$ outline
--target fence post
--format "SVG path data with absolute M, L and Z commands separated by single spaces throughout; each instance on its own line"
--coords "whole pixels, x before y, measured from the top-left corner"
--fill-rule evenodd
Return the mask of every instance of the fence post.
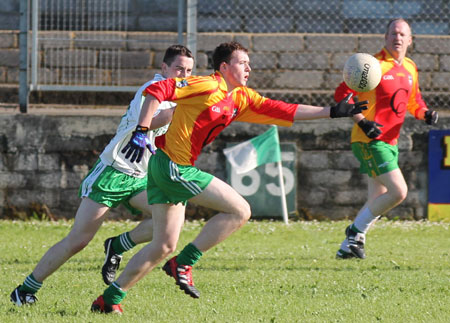
M 178 0 L 178 44 L 184 44 L 183 32 L 184 26 L 184 17 L 183 19 L 184 13 L 184 4 L 185 0 Z
M 20 53 L 19 57 L 20 61 L 19 74 L 19 102 L 20 112 L 25 113 L 27 112 L 28 100 L 29 96 L 28 87 L 27 68 L 28 62 L 28 22 L 28 0 L 20 0 L 20 24 L 19 43 Z
M 31 13 L 31 29 L 32 33 L 31 42 L 32 40 L 31 47 L 31 83 L 29 87 L 29 92 L 34 90 L 37 86 L 38 80 L 38 33 L 39 5 L 38 0 L 32 0 Z
M 197 59 L 197 0 L 187 0 L 187 46 L 191 51 L 196 59 Z

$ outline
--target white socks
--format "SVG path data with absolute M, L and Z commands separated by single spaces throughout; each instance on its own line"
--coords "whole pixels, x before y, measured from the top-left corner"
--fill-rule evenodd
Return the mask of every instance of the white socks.
M 377 218 L 372 215 L 372 213 L 368 207 L 366 207 L 360 211 L 354 221 L 353 226 L 355 228 L 360 232 L 364 234 L 366 234 L 370 226 Z
M 346 252 L 347 253 L 351 253 L 351 251 L 348 246 L 349 244 L 347 238 L 345 238 L 343 242 L 341 244 L 340 249 Z

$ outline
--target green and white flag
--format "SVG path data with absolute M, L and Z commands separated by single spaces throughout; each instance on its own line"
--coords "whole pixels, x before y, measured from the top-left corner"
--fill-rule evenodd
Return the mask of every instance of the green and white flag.
M 281 154 L 278 134 L 276 125 L 271 127 L 271 128 L 262 134 L 249 140 L 229 148 L 224 149 L 223 151 L 227 159 L 234 169 L 237 174 L 241 174 L 249 171 L 263 164 L 281 161 Z

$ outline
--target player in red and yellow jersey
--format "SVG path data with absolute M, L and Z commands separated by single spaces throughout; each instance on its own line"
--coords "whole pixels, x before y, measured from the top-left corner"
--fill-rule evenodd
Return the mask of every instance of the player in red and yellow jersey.
M 159 102 L 165 97 L 170 97 L 170 101 L 177 102 L 179 107 L 175 112 L 172 121 L 172 125 L 166 134 L 156 138 L 156 146 L 161 149 L 176 163 L 182 165 L 193 165 L 203 147 L 213 141 L 218 134 L 233 121 L 239 121 L 264 124 L 276 124 L 282 126 L 291 126 L 298 104 L 290 104 L 265 98 L 252 89 L 245 87 L 239 87 L 229 95 L 226 82 L 219 71 L 209 77 L 192 77 L 186 80 L 178 79 L 172 79 L 165 82 L 160 82 L 146 89 L 147 93 L 153 95 Z
M 382 77 L 378 86 L 372 91 L 360 93 L 351 90 L 343 81 L 335 91 L 335 99 L 339 100 L 350 93 L 354 93 L 360 99 L 369 101 L 368 109 L 359 116 L 354 117 L 359 122 L 362 118 L 382 124 L 382 128 L 376 139 L 392 145 L 396 145 L 400 132 L 401 127 L 408 111 L 417 119 L 424 119 L 424 115 L 428 108 L 423 100 L 419 89 L 418 74 L 416 64 L 406 56 L 401 64 L 397 63 L 395 59 L 385 47 L 374 56 L 379 60 L 382 71 Z M 355 124 L 352 131 L 351 142 L 361 142 L 368 143 L 375 139 L 367 136 L 362 127 Z
M 407 49 L 412 43 L 411 29 L 408 23 L 403 19 L 395 19 L 389 22 L 385 36 L 385 47 L 375 57 L 379 60 L 382 71 L 382 77 L 380 83 L 375 89 L 368 92 L 361 93 L 350 90 L 343 81 L 335 91 L 335 99 L 339 101 L 351 92 L 361 100 L 369 100 L 368 109 L 353 117 L 355 122 L 351 136 L 352 150 L 361 164 L 360 172 L 368 174 L 368 194 L 369 198 L 356 217 L 355 221 L 346 231 L 347 238 L 342 242 L 341 247 L 337 254 L 337 258 L 349 258 L 354 257 L 365 258 L 364 243 L 366 234 L 371 224 L 375 222 L 377 218 L 403 201 L 407 193 L 407 185 L 398 165 L 398 152 L 397 141 L 408 110 L 416 119 L 425 120 L 427 124 L 436 124 L 438 117 L 437 112 L 428 109 L 422 98 L 419 88 L 418 73 L 415 63 L 409 58 L 405 57 Z
M 208 221 L 193 242 L 188 244 L 178 256 L 172 258 L 163 266 L 163 270 L 170 276 L 174 277 L 177 285 L 189 295 L 197 299 L 200 294 L 193 284 L 191 269 L 204 252 L 221 242 L 247 222 L 251 215 L 250 205 L 231 186 L 210 174 L 202 171 L 194 166 L 195 162 L 203 147 L 211 142 L 226 127 L 234 121 L 291 126 L 294 120 L 325 118 L 348 117 L 361 112 L 367 103 L 348 104 L 351 96 L 344 98 L 334 107 L 320 107 L 298 104 L 291 104 L 266 98 L 246 86 L 251 71 L 247 50 L 237 42 L 223 43 L 215 49 L 213 56 L 215 73 L 210 76 L 204 76 L 170 79 L 153 84 L 146 89 L 146 97 L 139 120 L 139 125 L 129 143 L 122 151 L 125 157 L 138 160 L 144 149 L 150 148 L 148 142 L 142 134 L 152 123 L 153 112 L 161 101 L 171 101 L 177 104 L 171 123 L 166 134 L 156 139 L 156 145 L 159 149 L 149 162 L 148 191 L 149 204 L 153 205 L 152 213 L 153 223 L 153 240 L 132 258 L 121 275 L 104 293 L 117 304 L 125 297 L 126 292 L 160 262 L 175 250 L 184 220 L 185 206 L 188 199 L 198 205 L 215 209 L 220 212 Z

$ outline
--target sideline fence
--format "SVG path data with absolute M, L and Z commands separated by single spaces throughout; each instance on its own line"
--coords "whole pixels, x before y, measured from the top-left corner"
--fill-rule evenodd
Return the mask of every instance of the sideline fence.
M 130 63 L 136 64 L 141 56 L 126 52 L 126 50 L 140 47 L 144 43 L 162 43 L 164 48 L 174 43 L 173 38 L 144 39 L 137 37 L 130 38 L 127 33 L 130 1 L 122 0 L 21 0 L 20 4 L 21 16 L 21 30 L 20 37 L 21 57 L 19 98 L 21 111 L 26 112 L 29 91 L 84 91 L 133 92 L 138 87 L 125 84 L 122 80 L 122 69 L 129 67 Z M 184 1 L 178 0 L 178 43 L 183 43 Z
M 369 36 L 366 47 L 359 46 L 370 53 L 381 48 L 382 38 L 379 46 L 370 41 L 371 36 L 384 34 L 387 22 L 392 18 L 401 16 L 410 22 L 415 35 L 425 35 L 436 36 L 432 43 L 435 50 L 433 54 L 417 51 L 414 44 L 410 55 L 418 64 L 422 88 L 430 106 L 439 106 L 447 101 L 439 99 L 442 94 L 448 95 L 449 87 L 446 80 L 450 75 L 450 48 L 449 33 L 450 2 L 442 0 L 385 1 L 377 0 L 269 0 L 78 0 L 20 0 L 22 16 L 20 42 L 26 46 L 27 57 L 21 51 L 20 92 L 21 110 L 26 104 L 28 90 L 95 91 L 134 91 L 135 87 L 123 81 L 123 72 L 132 64 L 139 64 L 139 59 L 146 60 L 138 55 L 142 42 L 160 42 L 164 46 L 172 44 L 174 40 L 161 38 L 149 40 L 130 36 L 130 31 L 153 31 L 132 23 L 142 18 L 133 16 L 129 8 L 143 7 L 145 11 L 162 10 L 176 4 L 178 8 L 177 30 L 179 43 L 184 43 L 196 54 L 198 45 L 196 33 L 230 33 L 237 36 L 247 34 L 275 36 L 273 43 L 253 36 L 251 58 L 256 67 L 254 75 L 258 77 L 259 70 L 264 72 L 274 68 L 274 73 L 292 69 L 306 77 L 326 64 L 333 56 L 354 51 L 337 37 L 325 37 L 320 41 L 316 35 L 334 35 L 357 34 Z M 297 41 L 283 42 L 283 46 L 273 51 L 278 36 L 306 35 L 310 38 L 317 37 L 314 43 L 315 49 L 307 48 L 299 54 L 301 43 Z M 320 50 L 322 40 L 333 47 L 333 53 L 324 56 Z M 260 90 L 273 84 L 273 79 L 267 78 Z M 289 100 L 291 95 L 287 93 L 278 98 Z

